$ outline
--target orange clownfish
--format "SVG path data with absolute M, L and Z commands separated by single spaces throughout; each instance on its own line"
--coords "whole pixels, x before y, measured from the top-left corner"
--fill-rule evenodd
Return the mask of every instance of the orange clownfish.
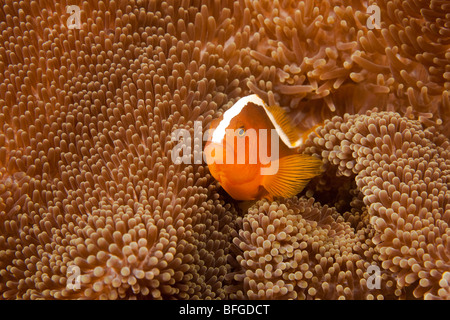
M 218 119 L 214 120 L 211 125 L 207 142 L 204 149 L 206 162 L 212 175 L 230 196 L 237 200 L 253 200 L 265 198 L 272 201 L 274 197 L 291 197 L 301 192 L 310 180 L 322 172 L 322 161 L 316 157 L 297 153 L 296 148 L 300 146 L 310 132 L 304 133 L 299 131 L 291 122 L 285 111 L 279 106 L 267 106 L 259 96 L 253 94 L 240 99 Z

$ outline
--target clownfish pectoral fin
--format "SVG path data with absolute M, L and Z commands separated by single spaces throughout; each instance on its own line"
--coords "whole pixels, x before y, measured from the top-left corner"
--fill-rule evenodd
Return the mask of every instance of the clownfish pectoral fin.
M 279 167 L 278 172 L 274 175 L 268 175 L 264 177 L 263 184 L 264 187 L 272 196 L 288 198 L 296 195 L 301 192 L 310 180 L 316 176 L 322 174 L 322 161 L 319 159 L 309 155 L 297 154 L 293 154 L 279 159 Z
M 301 143 L 302 132 L 295 126 L 293 125 L 291 120 L 289 116 L 285 110 L 278 106 L 266 106 L 265 108 L 267 114 L 274 125 L 280 137 L 285 144 L 290 148 L 294 148 L 298 147 Z

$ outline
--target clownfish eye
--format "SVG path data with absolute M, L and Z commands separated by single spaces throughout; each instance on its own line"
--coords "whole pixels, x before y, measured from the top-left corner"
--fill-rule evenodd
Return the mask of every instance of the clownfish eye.
M 242 137 L 243 136 L 245 135 L 245 129 L 242 127 L 238 129 L 237 132 L 238 136 Z

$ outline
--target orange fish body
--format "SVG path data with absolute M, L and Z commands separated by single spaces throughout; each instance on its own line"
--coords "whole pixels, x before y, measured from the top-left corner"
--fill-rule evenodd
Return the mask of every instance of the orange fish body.
M 290 123 L 288 118 L 280 107 L 269 107 L 256 95 L 252 95 L 240 99 L 218 119 L 212 122 L 209 137 L 205 147 L 206 162 L 212 175 L 235 200 L 252 200 L 264 198 L 271 200 L 275 197 L 292 197 L 301 191 L 311 178 L 321 173 L 322 161 L 312 156 L 299 154 L 295 150 L 305 138 L 305 134 L 297 131 Z

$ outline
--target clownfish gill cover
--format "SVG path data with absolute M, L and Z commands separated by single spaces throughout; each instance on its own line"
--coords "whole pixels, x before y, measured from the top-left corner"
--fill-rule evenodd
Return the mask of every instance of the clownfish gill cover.
M 450 96 L 450 3 L 444 0 L 364 1 L 174 0 L 22 1 L 0 0 L 0 299 L 41 299 L 288 300 L 450 299 Z

